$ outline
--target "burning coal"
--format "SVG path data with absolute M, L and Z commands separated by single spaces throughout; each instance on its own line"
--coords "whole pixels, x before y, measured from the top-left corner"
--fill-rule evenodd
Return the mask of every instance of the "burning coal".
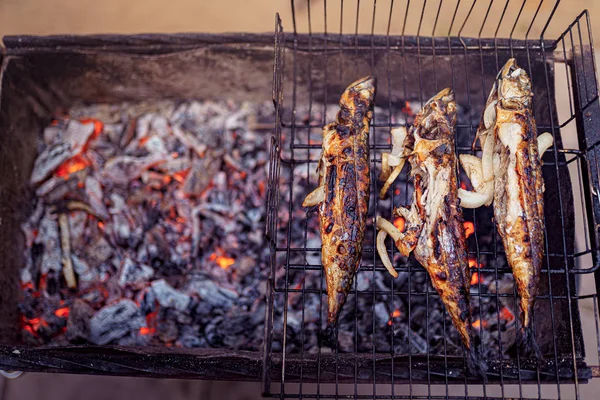
M 263 244 L 269 133 L 254 131 L 258 123 L 273 123 L 272 105 L 223 102 L 192 102 L 180 104 L 164 102 L 156 104 L 101 105 L 71 110 L 68 116 L 55 119 L 43 133 L 43 145 L 32 172 L 30 181 L 36 192 L 30 217 L 22 226 L 26 241 L 25 266 L 21 273 L 22 297 L 21 303 L 23 341 L 33 344 L 56 344 L 79 343 L 200 347 L 220 347 L 259 350 L 263 329 L 266 264 L 269 249 Z

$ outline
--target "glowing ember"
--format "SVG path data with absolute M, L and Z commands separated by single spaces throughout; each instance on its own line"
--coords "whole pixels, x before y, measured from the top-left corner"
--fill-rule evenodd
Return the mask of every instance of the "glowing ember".
M 405 106 L 401 108 L 403 109 L 401 111 L 405 114 L 409 116 L 413 116 L 414 114 L 414 113 L 411 107 L 409 102 L 407 101 L 405 101 Z
M 140 332 L 141 335 L 146 335 L 153 334 L 156 332 L 156 328 L 142 327 L 141 327 L 139 332 Z
M 63 307 L 61 308 L 60 308 L 55 311 L 55 315 L 62 318 L 67 318 L 69 315 L 69 308 L 67 307 Z
M 222 256 L 218 256 L 216 259 L 216 262 L 221 268 L 226 270 L 227 269 L 235 263 L 235 260 L 232 258 Z
M 40 277 L 39 281 L 38 288 L 40 291 L 44 291 L 46 289 L 47 279 L 47 274 L 42 274 Z
M 466 238 L 468 238 L 475 232 L 474 225 L 472 222 L 468 221 L 467 220 L 464 224 L 465 234 Z
M 400 189 L 395 189 L 394 192 L 395 195 L 400 195 L 401 192 Z
M 48 326 L 48 323 L 43 319 L 39 317 L 35 317 L 37 318 L 28 319 L 24 319 L 24 329 L 28 330 L 32 333 L 36 332 L 43 326 Z
M 210 262 L 211 261 L 215 261 L 217 258 L 218 257 L 216 253 L 212 253 L 209 257 Z
M 185 180 L 190 170 L 190 168 L 188 168 L 174 173 L 172 174 L 172 178 L 176 181 L 180 183 L 183 183 Z
M 97 224 L 99 229 L 104 230 L 105 225 L 104 224 L 102 221 L 98 221 L 98 223 Z
M 486 320 L 480 321 L 482 320 L 478 319 L 472 323 L 472 327 L 476 329 L 480 329 L 483 325 L 483 328 L 487 328 L 489 324 L 488 323 Z
M 96 138 L 102 133 L 103 129 L 103 123 L 100 121 L 96 119 L 90 118 L 86 118 L 88 119 L 83 119 L 79 121 L 83 124 L 93 123 L 94 125 L 94 131 L 90 139 L 91 140 Z
M 515 315 L 506 307 L 503 307 L 500 311 L 500 318 L 509 322 L 511 322 L 515 319 Z
M 56 176 L 66 179 L 72 174 L 79 171 L 84 169 L 91 164 L 89 162 L 85 157 L 81 155 L 76 155 L 59 166 L 56 170 Z
M 460 186 L 462 189 L 467 190 L 467 187 L 465 183 L 463 181 L 462 183 L 461 181 Z
M 483 266 L 483 264 L 481 263 L 478 264 L 475 258 L 469 258 L 468 263 L 469 267 L 472 268 L 476 267 L 477 268 L 482 268 Z
M 158 316 L 159 312 L 158 307 L 158 303 L 155 302 L 155 307 L 157 307 L 156 311 L 151 312 L 146 315 L 146 325 L 148 326 L 142 327 L 140 328 L 139 333 L 142 335 L 151 335 L 155 333 L 156 333 L 156 329 Z
M 396 318 L 401 316 L 401 313 L 399 309 L 395 309 L 390 315 L 391 318 L 390 319 L 388 322 L 388 326 L 391 326 L 393 323 L 393 318 Z
M 402 232 L 404 231 L 405 223 L 405 221 L 403 217 L 399 217 L 394 220 L 393 224 L 396 228 Z
M 470 281 L 471 286 L 476 285 L 483 282 L 483 278 L 476 272 L 473 272 L 471 276 L 471 283 Z

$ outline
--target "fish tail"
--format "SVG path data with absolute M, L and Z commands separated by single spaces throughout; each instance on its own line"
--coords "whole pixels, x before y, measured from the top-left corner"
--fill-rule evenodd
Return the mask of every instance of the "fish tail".
M 318 336 L 319 346 L 326 346 L 331 348 L 335 348 L 337 341 L 337 324 L 333 324 L 329 323 L 324 330 L 320 330 Z
M 478 347 L 473 347 L 470 349 L 466 349 L 467 355 L 467 369 L 470 375 L 475 376 L 481 377 L 486 383 L 487 377 L 486 373 L 488 369 L 486 361 L 484 360 Z
M 521 354 L 526 357 L 534 355 L 538 360 L 543 360 L 540 350 L 537 344 L 533 330 L 531 327 L 521 327 L 518 337 L 518 346 Z

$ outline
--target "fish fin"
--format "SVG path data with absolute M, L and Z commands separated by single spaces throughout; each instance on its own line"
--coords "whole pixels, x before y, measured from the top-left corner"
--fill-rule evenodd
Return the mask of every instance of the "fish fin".
M 539 348 L 537 344 L 533 330 L 531 327 L 521 327 L 518 337 L 518 347 L 521 354 L 526 357 L 531 356 L 535 356 L 539 362 L 544 359 Z
M 307 195 L 302 204 L 303 207 L 311 207 L 316 205 L 324 201 L 325 199 L 325 187 L 326 186 L 322 185 L 318 187 L 313 191 Z

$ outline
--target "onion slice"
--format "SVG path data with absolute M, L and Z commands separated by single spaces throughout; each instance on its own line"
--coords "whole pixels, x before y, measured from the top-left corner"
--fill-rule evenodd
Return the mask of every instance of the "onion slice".
M 403 235 L 394 225 L 385 219 L 377 216 L 376 220 L 376 224 L 380 231 L 377 236 L 377 250 L 380 257 L 385 267 L 388 271 L 394 278 L 398 278 L 398 273 L 394 268 L 388 256 L 384 241 L 388 234 L 392 237 L 394 243 L 397 241 L 402 239 Z
M 477 208 L 487 204 L 487 202 L 491 200 L 489 196 L 485 194 L 481 193 L 468 191 L 460 188 L 458 190 L 458 196 L 461 202 L 461 207 L 466 208 Z
M 547 132 L 544 133 L 538 136 L 537 140 L 538 144 L 538 149 L 539 157 L 541 158 L 544 153 L 553 145 L 553 138 L 551 134 Z

